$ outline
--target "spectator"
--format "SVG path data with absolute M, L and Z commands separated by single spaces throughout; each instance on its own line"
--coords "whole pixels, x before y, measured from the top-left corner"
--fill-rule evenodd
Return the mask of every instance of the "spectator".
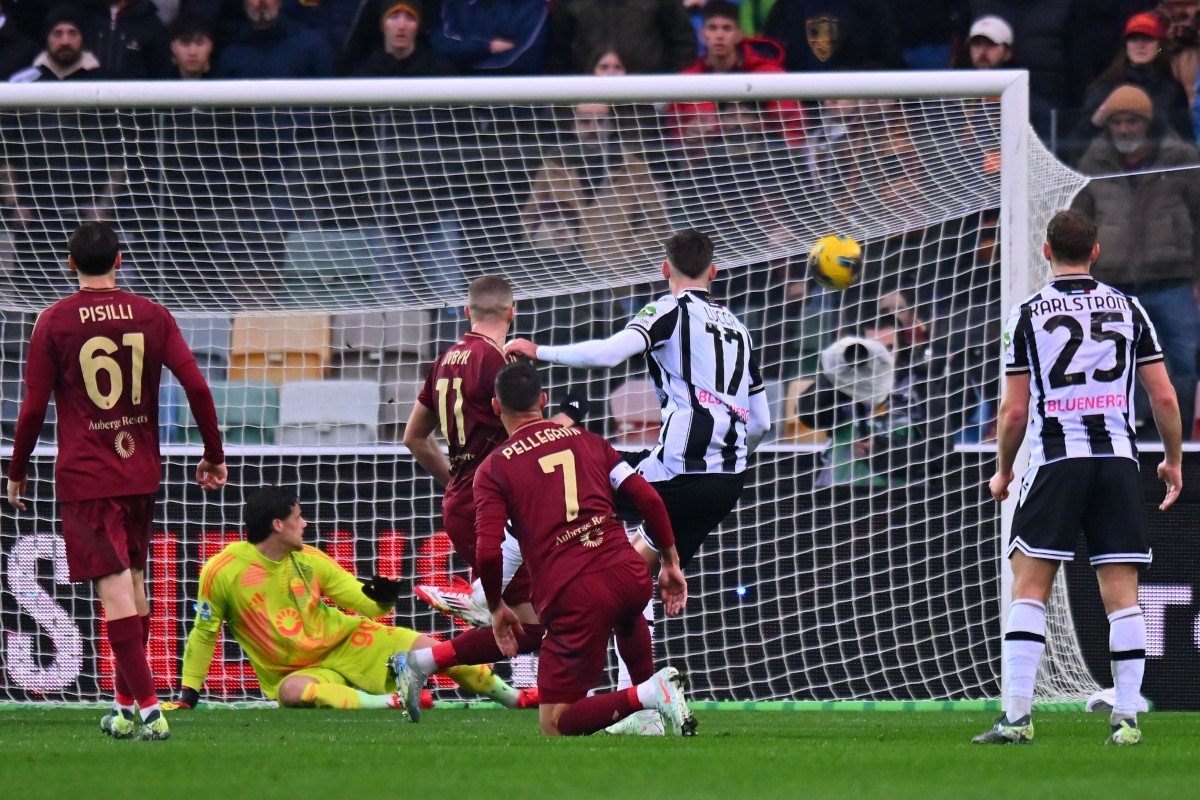
M 292 20 L 280 17 L 281 0 L 245 0 L 246 19 L 219 58 L 218 75 L 224 78 L 319 78 L 332 76 L 333 53 L 322 33 L 304 29 Z
M 454 75 L 457 71 L 452 63 L 436 54 L 432 49 L 419 35 L 422 6 L 420 0 L 380 0 L 378 5 L 379 11 L 379 26 L 382 33 L 382 42 L 352 74 L 357 77 L 418 77 Z
M 1167 37 L 1167 25 L 1163 18 L 1154 13 L 1147 12 L 1134 15 L 1127 22 L 1120 51 L 1108 69 L 1088 88 L 1082 108 L 1082 116 L 1074 132 L 1074 138 L 1080 151 L 1088 145 L 1101 129 L 1091 121 L 1101 104 L 1119 86 L 1126 84 L 1138 85 L 1151 97 L 1154 108 L 1161 121 L 1169 126 L 1186 141 L 1194 141 L 1194 130 L 1185 90 L 1174 76 L 1169 57 L 1163 48 Z
M 680 0 L 561 0 L 553 6 L 550 18 L 551 28 L 547 71 L 554 73 L 587 73 L 588 60 L 602 43 L 610 42 L 619 47 L 629 74 L 678 72 L 694 60 L 698 50 L 696 37 L 687 13 Z
M 953 66 L 956 60 L 956 50 L 961 41 L 960 34 L 967 12 L 967 0 L 924 0 L 918 4 L 907 0 L 887 0 L 898 28 L 898 34 L 904 65 L 911 69 L 945 69 Z
M 429 34 L 433 48 L 438 55 L 454 62 L 458 70 L 465 74 L 492 75 L 537 75 L 544 70 L 549 29 L 546 0 L 445 0 L 442 6 L 441 24 Z
M 968 67 L 975 69 L 998 69 L 1010 66 L 1013 54 L 1013 30 L 1004 19 L 993 16 L 985 16 L 974 21 L 969 31 L 966 52 Z M 1040 137 L 1047 142 L 1053 142 L 1057 135 L 1053 128 L 1053 109 L 1045 99 L 1031 90 L 1029 97 L 1031 122 Z
M 763 38 L 746 38 L 741 30 L 738 6 L 728 0 L 711 0 L 704 5 L 701 37 L 706 53 L 684 70 L 682 74 L 783 73 L 783 50 L 775 41 Z M 678 139 L 688 139 L 694 136 L 705 138 L 718 134 L 721 122 L 717 102 L 675 103 L 668 106 L 666 113 L 668 127 Z M 803 144 L 803 112 L 795 100 L 769 101 L 764 108 L 775 131 L 782 131 L 791 144 Z
M 46 17 L 44 34 L 46 49 L 36 56 L 31 67 L 12 75 L 10 82 L 21 83 L 48 80 L 96 80 L 105 77 L 101 64 L 94 54 L 84 48 L 82 12 L 78 6 L 62 5 L 50 11 Z
M 597 47 L 597 52 L 590 61 L 591 65 L 589 71 L 595 76 L 625 76 L 627 72 L 624 60 L 615 46 L 606 44 Z
M 611 107 L 603 104 L 584 104 L 574 108 L 573 127 L 560 153 L 547 157 L 531 182 L 531 193 L 522 211 L 522 223 L 528 240 L 539 252 L 565 259 L 578 252 L 589 267 L 600 268 L 604 264 L 639 258 L 641 240 L 657 241 L 668 233 L 663 191 L 651 176 L 647 163 L 626 151 L 618 137 Z
M 1141 87 L 1127 85 L 1116 88 L 1103 102 L 1091 121 L 1102 130 L 1091 143 L 1077 166 L 1085 175 L 1113 177 L 1093 179 L 1076 197 L 1071 207 L 1096 220 L 1101 254 L 1091 270 L 1094 277 L 1138 298 L 1157 330 L 1170 376 L 1180 399 L 1186 437 L 1191 431 L 1197 380 L 1197 349 L 1200 345 L 1200 320 L 1193 287 L 1200 275 L 1200 185 L 1196 171 L 1171 169 L 1200 163 L 1200 154 L 1194 145 L 1183 141 L 1174 131 L 1156 122 L 1152 99 Z
M 0 81 L 7 81 L 14 73 L 27 67 L 39 53 L 38 45 L 20 30 L 15 19 L 9 12 L 14 0 L 0 0 Z
M 172 77 L 187 80 L 202 79 L 209 76 L 211 69 L 211 58 L 213 50 L 213 41 L 210 27 L 199 17 L 185 12 L 173 20 L 167 31 L 174 68 Z
M 141 80 L 166 78 L 170 73 L 170 52 L 165 30 L 154 3 L 148 0 L 84 0 L 83 6 L 84 38 L 110 78 Z
M 765 34 L 782 44 L 786 53 L 784 65 L 788 71 L 809 72 L 864 69 L 898 69 L 904 66 L 896 26 L 889 7 L 881 0 L 777 0 L 767 18 Z
M 1012 27 L 1015 43 L 1013 67 L 1029 69 L 1030 91 L 1044 98 L 1060 115 L 1077 107 L 1091 76 L 1088 60 L 1088 29 L 1084 15 L 1085 11 L 1083 0 L 970 0 L 970 20 L 976 20 L 984 16 L 998 16 Z
M 1200 73 L 1200 31 L 1198 27 L 1197 14 L 1200 10 L 1200 0 L 1161 0 L 1157 8 L 1158 12 L 1168 20 L 1168 34 L 1165 48 L 1171 61 L 1172 71 L 1187 93 L 1189 108 L 1193 106 L 1197 96 L 1195 87 Z

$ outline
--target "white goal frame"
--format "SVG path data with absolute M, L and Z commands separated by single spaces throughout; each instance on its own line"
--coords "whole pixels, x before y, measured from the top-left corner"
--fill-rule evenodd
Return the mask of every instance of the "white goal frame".
M 1041 241 L 1041 231 L 1030 231 L 1030 197 L 1028 161 L 1030 146 L 1028 73 L 1021 70 L 804 74 L 748 74 L 701 76 L 641 76 L 602 78 L 589 76 L 486 79 L 457 78 L 228 81 L 196 81 L 0 84 L 0 110 L 66 107 L 82 109 L 219 107 L 256 108 L 287 106 L 460 105 L 506 103 L 578 103 L 582 100 L 617 103 L 720 101 L 754 102 L 794 98 L 809 100 L 848 98 L 942 99 L 1000 98 L 1001 173 L 1000 178 L 1001 313 L 1031 291 L 1031 259 Z M 1001 627 L 1007 616 L 1012 575 L 1001 545 L 998 549 L 1001 562 Z M 1007 541 L 1016 493 L 1001 506 L 1001 536 Z M 1018 458 L 1018 473 L 1025 462 L 1025 447 Z M 1000 668 L 1002 693 L 1007 681 Z

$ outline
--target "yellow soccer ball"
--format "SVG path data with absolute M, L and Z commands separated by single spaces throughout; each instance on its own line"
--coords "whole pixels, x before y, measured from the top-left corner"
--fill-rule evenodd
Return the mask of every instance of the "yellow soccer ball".
M 833 290 L 843 290 L 855 283 L 860 276 L 862 264 L 862 253 L 860 245 L 853 238 L 831 235 L 820 239 L 811 250 L 808 261 L 808 269 L 810 277 L 821 286 Z

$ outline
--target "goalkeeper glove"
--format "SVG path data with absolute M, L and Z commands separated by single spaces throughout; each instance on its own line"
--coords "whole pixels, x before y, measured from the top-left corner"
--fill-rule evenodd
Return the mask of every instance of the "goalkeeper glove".
M 363 583 L 362 591 L 370 599 L 381 605 L 392 605 L 396 602 L 403 586 L 401 581 L 378 575 Z
M 556 408 L 557 412 L 567 415 L 576 426 L 581 424 L 590 411 L 590 404 L 583 389 L 572 389 L 563 399 Z
M 182 687 L 177 697 L 161 704 L 161 708 L 166 711 L 183 710 L 190 710 L 196 708 L 199 702 L 199 694 L 198 690 L 187 687 Z

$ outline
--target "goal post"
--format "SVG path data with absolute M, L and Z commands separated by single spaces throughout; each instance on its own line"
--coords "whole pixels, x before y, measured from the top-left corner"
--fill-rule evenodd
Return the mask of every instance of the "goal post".
M 201 563 L 238 534 L 242 493 L 269 481 L 296 487 L 319 545 L 353 571 L 399 573 L 416 585 L 466 573 L 439 531 L 439 494 L 398 442 L 433 353 L 462 333 L 466 284 L 481 274 L 504 273 L 519 298 L 514 334 L 556 343 L 611 334 L 665 287 L 656 277 L 667 232 L 694 225 L 714 235 L 721 274 L 714 290 L 749 325 L 760 355 L 777 427 L 754 459 L 740 506 L 707 541 L 690 577 L 693 598 L 684 617 L 655 623 L 657 655 L 687 669 L 700 700 L 989 700 L 1000 695 L 1002 520 L 984 485 L 992 463 L 983 440 L 1000 397 L 998 326 L 1007 307 L 1036 281 L 1035 255 L 1048 218 L 1085 182 L 1052 158 L 1029 132 L 1027 74 L 1019 71 L 749 75 L 0 85 L 0 194 L 5 218 L 0 234 L 2 453 L 8 454 L 31 315 L 71 291 L 62 263 L 68 228 L 85 216 L 112 220 L 126 250 L 119 281 L 172 309 L 213 386 L 231 461 L 231 485 L 205 498 L 186 483 L 199 442 L 182 392 L 168 379 L 157 401 L 167 465 L 149 576 L 155 616 L 153 666 L 163 688 L 176 678 Z M 66 584 L 53 507 L 53 426 L 34 456 L 29 514 L 4 513 L 0 607 L 9 667 L 0 673 L 0 700 L 95 700 L 112 687 L 95 600 L 87 588 Z M 800 424 L 797 411 L 822 369 L 823 354 L 843 334 L 888 338 L 898 367 L 887 402 L 823 431 Z M 585 390 L 596 409 L 588 424 L 626 449 L 642 449 L 656 437 L 658 407 L 640 362 L 604 372 L 544 367 L 552 403 L 571 387 Z M 821 291 L 804 280 L 807 250 L 827 233 L 852 236 L 865 247 L 864 276 L 844 293 Z M 1048 699 L 1077 699 L 1093 690 L 1065 611 L 1047 653 L 1066 667 Z M 214 701 L 259 697 L 237 648 L 226 643 L 207 687 Z M 396 610 L 398 623 L 449 635 L 450 624 L 405 596 Z

